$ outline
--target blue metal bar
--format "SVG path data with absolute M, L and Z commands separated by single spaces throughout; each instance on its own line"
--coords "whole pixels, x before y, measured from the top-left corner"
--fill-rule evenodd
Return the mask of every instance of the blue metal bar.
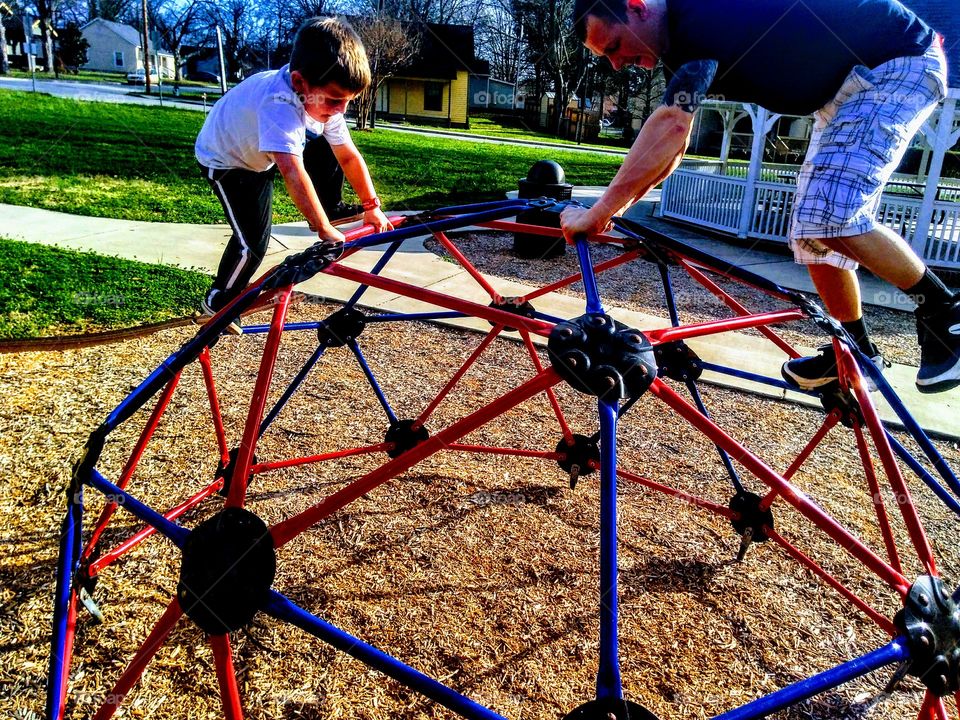
M 924 454 L 950 488 L 954 494 L 960 496 L 960 481 L 957 477 L 921 427 L 912 416 L 887 381 L 880 369 L 871 362 L 861 362 L 861 368 L 872 377 L 877 387 L 902 423 L 904 427 L 918 444 Z
M 109 481 L 94 469 L 91 473 L 88 483 L 108 497 L 109 501 L 113 502 L 127 510 L 143 521 L 155 528 L 158 532 L 170 539 L 178 548 L 182 548 L 190 532 L 189 530 L 169 520 L 162 515 L 135 498 Z
M 911 469 L 941 500 L 953 512 L 960 515 L 960 502 L 941 485 L 937 481 L 904 446 L 893 436 L 889 432 L 885 431 L 886 436 L 894 451 Z
M 441 215 L 459 215 L 488 210 L 499 209 L 507 207 L 515 208 L 520 207 L 524 208 L 528 205 L 529 200 L 517 198 L 508 199 L 441 208 L 431 212 Z
M 744 493 L 745 489 L 733 464 L 729 456 L 725 450 L 718 445 L 714 445 L 737 493 Z M 697 408 L 703 416 L 710 419 L 710 415 L 703 401 L 696 384 L 694 380 L 687 380 L 686 385 Z
M 467 317 L 465 313 L 454 311 L 442 311 L 440 312 L 404 313 L 384 313 L 367 317 L 366 322 L 368 324 L 380 322 L 405 321 L 431 320 Z
M 669 267 L 661 263 L 658 263 L 658 268 L 661 278 L 665 300 L 670 318 L 671 324 L 674 328 L 680 326 L 680 320 L 676 304 Z
M 598 402 L 601 438 L 600 499 L 600 631 L 599 664 L 597 679 L 597 698 L 623 698 L 619 659 L 618 636 L 618 578 L 617 555 L 617 450 L 616 446 L 618 402 Z
M 504 717 L 482 706 L 387 654 L 307 612 L 276 591 L 271 590 L 269 599 L 262 609 L 265 613 L 295 626 L 323 640 L 332 646 L 414 690 L 463 717 L 473 720 L 506 720 Z
M 371 371 L 356 341 L 352 339 L 348 341 L 348 345 L 355 355 L 371 386 L 392 424 L 397 422 L 397 418 L 389 404 L 386 397 Z
M 589 248 L 589 244 L 585 236 L 579 236 L 574 243 L 577 252 L 580 270 L 587 300 L 586 312 L 596 314 L 605 313 L 600 296 Z
M 565 321 L 565 319 L 545 313 L 537 311 L 534 312 L 534 318 L 557 324 Z
M 196 336 L 165 360 L 124 399 L 112 412 L 102 426 L 106 435 L 130 417 L 189 363 L 195 360 L 203 349 L 208 347 L 216 340 L 229 324 L 239 318 L 240 314 L 254 303 L 260 292 L 261 286 L 257 285 L 247 289 L 233 307 L 231 313 L 204 325 Z
M 394 230 L 367 236 L 344 244 L 344 249 L 364 248 L 417 237 L 430 233 L 454 229 L 514 215 L 518 210 L 522 210 L 528 207 L 528 201 L 508 201 L 513 204 L 456 217 L 406 224 Z
M 706 370 L 710 370 L 718 373 L 749 380 L 781 389 L 792 390 L 798 392 L 804 392 L 783 381 L 757 374 L 707 362 L 701 362 L 701 367 Z
M 319 345 L 280 398 L 261 423 L 258 434 L 258 438 L 262 436 L 275 419 L 279 413 L 300 386 L 316 363 L 327 349 L 325 345 Z
M 61 701 L 64 693 L 66 678 L 65 660 L 69 611 L 72 592 L 72 580 L 77 569 L 79 560 L 83 509 L 82 486 L 78 485 L 76 492 L 67 498 L 67 510 L 61 525 L 54 603 L 54 617 L 51 638 L 51 646 L 46 703 L 46 719 L 57 720 L 62 712 Z
M 906 660 L 909 656 L 905 641 L 898 637 L 884 647 L 819 674 L 796 683 L 757 700 L 713 718 L 713 720 L 756 720 L 792 706 L 815 695 L 831 689 L 888 665 Z
M 375 265 L 371 271 L 372 274 L 379 275 L 379 274 L 401 246 L 401 241 L 397 241 L 392 244 L 384 253 Z M 360 285 L 344 306 L 348 308 L 353 307 L 361 298 L 369 286 L 365 285 Z
M 285 323 L 282 331 L 316 330 L 323 325 L 322 321 L 305 322 Z M 269 332 L 270 328 L 270 324 L 263 324 L 259 325 L 243 325 L 243 334 L 260 334 Z

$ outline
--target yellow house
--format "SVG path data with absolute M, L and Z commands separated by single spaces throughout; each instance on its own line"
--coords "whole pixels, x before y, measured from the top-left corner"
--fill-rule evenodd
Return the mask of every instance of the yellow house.
M 377 116 L 388 119 L 463 128 L 469 127 L 469 75 L 480 61 L 475 58 L 473 27 L 464 25 L 424 24 L 420 29 L 420 51 L 415 61 L 382 84 L 378 95 Z

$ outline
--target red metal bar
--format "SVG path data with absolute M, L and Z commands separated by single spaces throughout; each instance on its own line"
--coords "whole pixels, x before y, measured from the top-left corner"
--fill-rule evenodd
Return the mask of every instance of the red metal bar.
M 549 293 L 569 286 L 582 279 L 582 274 L 578 272 L 521 297 L 519 301 L 523 302 L 535 299 Z M 641 256 L 641 252 L 637 250 L 631 250 L 617 257 L 603 262 L 594 267 L 594 272 L 598 275 L 604 271 L 631 261 Z
M 751 314 L 749 310 L 713 281 L 704 273 L 686 260 L 680 260 L 681 265 L 691 277 L 723 301 L 728 307 L 739 315 L 746 316 Z M 772 330 L 766 327 L 760 327 L 759 331 L 787 354 L 791 358 L 801 357 L 800 353 Z
M 264 472 L 326 461 L 328 460 L 379 452 L 385 452 L 392 448 L 392 443 L 385 442 L 374 445 L 332 452 L 324 454 L 275 462 L 261 463 L 252 466 L 250 472 L 256 475 Z
M 90 563 L 89 572 L 91 576 L 98 574 L 103 569 L 117 560 L 156 532 L 156 528 L 151 525 L 145 525 L 135 534 L 131 536 L 109 551 Z M 196 506 L 219 490 L 223 484 L 223 479 L 219 478 L 201 491 L 165 513 L 164 517 L 169 520 L 174 520 Z
M 920 711 L 919 720 L 948 720 L 946 710 L 941 699 L 936 696 L 927 689 L 924 697 L 924 701 Z
M 285 319 L 288 311 L 292 286 L 284 289 L 281 298 L 274 311 L 261 362 L 255 387 L 242 438 L 237 455 L 237 459 L 230 483 L 230 488 L 226 503 L 226 507 L 242 507 L 245 500 L 248 479 L 269 390 L 283 332 Z
M 489 404 L 455 423 L 444 430 L 347 486 L 310 508 L 275 525 L 271 529 L 275 547 L 279 548 L 324 518 L 438 451 L 537 394 L 560 382 L 560 377 L 550 368 Z
M 834 341 L 837 353 L 841 384 L 847 379 L 853 379 L 852 387 L 861 411 L 870 432 L 871 438 L 894 494 L 909 535 L 920 560 L 930 575 L 937 575 L 936 561 L 917 512 L 876 409 L 873 405 L 853 355 L 846 346 Z
M 857 445 L 867 482 L 890 563 L 899 572 L 903 573 L 903 570 L 885 506 L 880 490 L 872 458 L 862 428 L 858 422 L 854 422 L 853 427 Z
M 456 246 L 453 242 L 449 240 L 443 232 L 435 232 L 434 237 L 451 253 L 461 266 L 488 294 L 495 303 L 499 304 L 504 301 L 503 297 L 496 291 L 477 269 Z
M 61 692 L 56 712 L 60 713 L 54 720 L 61 720 L 65 711 L 69 675 L 75 642 L 78 595 L 74 588 L 70 595 L 68 607 L 63 657 L 61 683 Z
M 226 467 L 229 462 L 229 449 L 225 434 L 221 411 L 215 385 L 210 356 L 208 348 L 204 348 L 198 357 L 207 393 L 222 465 Z
M 228 634 L 209 636 L 209 640 L 214 656 L 216 673 L 220 690 L 222 704 L 225 720 L 242 720 L 243 713 L 237 681 L 232 659 L 232 654 Z
M 899 631 L 891 620 L 874 609 L 832 576 L 821 566 L 797 548 L 771 528 L 765 527 L 764 532 L 773 540 L 786 550 L 789 555 L 820 577 L 866 615 L 891 636 L 896 636 Z
M 738 462 L 765 484 L 778 490 L 782 497 L 836 542 L 847 552 L 860 561 L 905 598 L 911 585 L 904 576 L 897 572 L 802 493 L 690 404 L 657 377 L 648 390 L 674 410 L 717 445 L 726 450 L 732 460 Z
M 562 237 L 562 229 L 519 223 L 514 220 L 493 220 L 481 222 L 476 225 L 490 229 L 531 234 L 557 238 Z M 588 237 L 588 241 L 592 242 L 623 245 L 628 241 L 623 238 L 602 233 Z M 633 239 L 628 242 L 633 243 Z
M 147 665 L 165 641 L 181 617 L 183 612 L 175 596 L 115 685 L 111 692 L 107 695 L 104 703 L 94 716 L 93 720 L 109 720 L 113 715 L 127 694 L 140 677 Z
M 458 370 L 439 393 L 417 419 L 414 426 L 418 428 L 423 426 L 433 412 L 485 350 L 504 328 L 503 324 L 496 324 L 489 332 L 479 345 Z
M 652 343 L 663 343 L 744 329 L 760 328 L 765 325 L 775 324 L 802 319 L 806 317 L 801 310 L 782 310 L 765 313 L 761 313 L 743 317 L 733 318 L 668 328 L 645 331 L 646 336 Z
M 117 484 L 120 489 L 125 489 L 141 459 L 146 446 L 154 433 L 169 403 L 182 375 L 178 371 L 165 387 L 139 437 L 129 458 L 122 471 Z M 82 555 L 84 559 L 90 556 L 102 534 L 105 530 L 117 507 L 116 502 L 107 502 L 101 512 L 94 529 Z
M 554 325 L 543 321 L 525 317 L 399 281 L 358 270 L 336 262 L 323 271 L 328 274 L 350 280 L 360 284 L 395 293 L 403 296 L 451 310 L 463 313 L 492 323 L 517 328 L 522 328 L 539 335 L 548 336 Z
M 808 458 L 813 451 L 826 435 L 840 420 L 840 415 L 839 411 L 835 410 L 829 413 L 818 431 L 812 438 L 783 475 L 784 480 L 790 480 L 797 471 Z M 760 506 L 762 510 L 766 510 L 770 508 L 778 495 L 777 489 L 771 489 L 761 502 Z
M 626 480 L 678 499 L 693 506 L 703 508 L 732 521 L 737 514 L 727 507 L 677 489 L 661 484 L 649 479 L 624 470 L 617 469 L 617 476 Z
M 517 456 L 535 458 L 540 458 L 550 460 L 560 460 L 564 453 L 537 451 L 498 447 L 451 443 L 445 448 L 451 451 L 474 452 L 492 454 Z
M 562 410 L 554 392 L 552 389 L 548 389 L 546 393 L 555 415 L 561 428 L 563 438 L 569 442 L 573 440 L 573 434 L 565 418 Z M 534 345 L 528 332 L 520 329 L 520 333 L 529 352 L 531 359 L 537 371 L 542 372 L 543 366 L 536 348 Z

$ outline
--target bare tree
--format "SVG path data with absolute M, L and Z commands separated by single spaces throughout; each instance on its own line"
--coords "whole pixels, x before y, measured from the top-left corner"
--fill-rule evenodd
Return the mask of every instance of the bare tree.
M 525 58 L 524 49 L 525 43 L 524 28 L 520 19 L 515 13 L 513 5 L 509 0 L 494 0 L 485 5 L 481 16 L 476 25 L 478 45 L 478 55 L 489 60 L 493 77 L 511 83 L 517 83 L 522 74 L 530 70 Z
M 153 1 L 151 10 L 154 26 L 167 49 L 174 55 L 174 80 L 178 83 L 181 79 L 181 67 L 184 43 L 199 29 L 202 11 L 199 0 L 191 0 L 185 3 L 166 0 L 160 0 L 159 2 Z
M 371 74 L 371 85 L 356 101 L 357 115 L 356 128 L 361 130 L 366 128 L 368 119 L 371 128 L 375 127 L 376 100 L 380 86 L 390 77 L 416 57 L 420 47 L 419 34 L 411 32 L 399 20 L 380 14 L 358 19 L 355 24 L 356 29 L 362 40 L 370 62 Z
M 212 32 L 213 28 L 220 27 L 223 36 L 224 52 L 228 76 L 234 80 L 242 80 L 246 69 L 252 65 L 253 44 L 261 37 L 266 18 L 258 12 L 260 8 L 247 0 L 215 0 L 204 4 L 203 25 Z

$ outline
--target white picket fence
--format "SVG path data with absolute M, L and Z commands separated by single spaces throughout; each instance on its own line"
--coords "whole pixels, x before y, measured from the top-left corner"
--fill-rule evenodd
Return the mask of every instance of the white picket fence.
M 728 164 L 726 174 L 721 174 L 720 161 L 692 160 L 685 163 L 664 183 L 659 212 L 662 216 L 741 236 L 785 242 L 795 193 L 796 166 L 764 165 L 750 201 L 755 209 L 745 229 L 741 227 L 747 182 L 745 165 Z M 922 200 L 922 191 L 918 191 L 916 179 L 906 175 L 894 177 L 884 194 L 877 216 L 878 221 L 900 234 L 918 251 L 930 266 L 942 268 L 960 268 L 960 183 L 947 181 L 942 185 L 929 228 L 917 229 L 917 218 Z

